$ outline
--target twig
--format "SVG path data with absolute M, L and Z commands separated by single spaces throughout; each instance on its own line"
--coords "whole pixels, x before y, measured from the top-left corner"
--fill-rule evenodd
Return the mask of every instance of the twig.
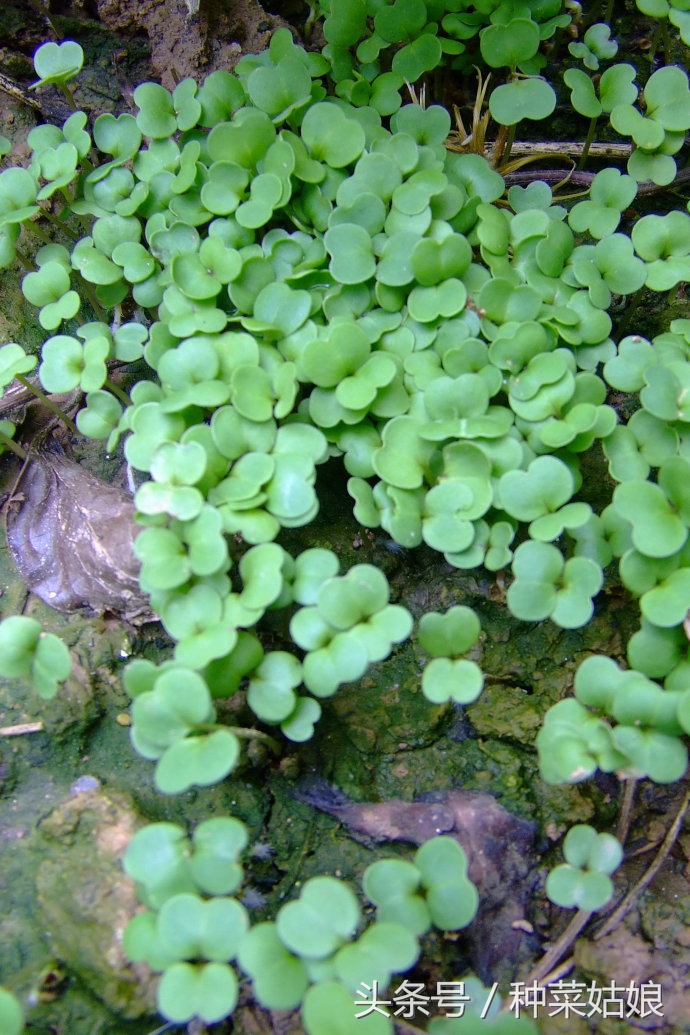
M 573 917 L 568 925 L 556 941 L 535 966 L 525 980 L 525 984 L 543 983 L 545 978 L 553 970 L 570 947 L 593 915 L 592 911 L 578 910 Z
M 551 184 L 558 184 L 565 181 L 568 185 L 585 188 L 590 187 L 595 175 L 590 172 L 576 171 L 569 173 L 567 171 L 552 169 L 544 170 L 522 170 L 505 175 L 504 179 L 508 185 L 528 183 L 539 180 Z M 646 181 L 638 184 L 637 197 L 674 190 L 690 182 L 690 167 L 679 171 L 673 181 L 665 185 L 660 185 L 652 181 Z
M 570 956 L 554 969 L 545 975 L 538 983 L 547 986 L 557 982 L 571 970 L 575 964 L 574 958 Z
M 662 866 L 670 852 L 679 834 L 685 814 L 690 804 L 690 790 L 685 795 L 679 809 L 655 858 L 645 873 L 635 886 L 631 889 L 617 908 L 606 921 L 603 927 L 594 934 L 594 940 L 599 940 L 609 934 L 621 921 L 633 906 L 636 900 L 652 881 Z
M 42 721 L 26 723 L 10 726 L 0 728 L 0 736 L 18 736 L 43 731 L 44 727 Z
M 632 778 L 625 782 L 624 792 L 622 804 L 616 832 L 616 836 L 621 844 L 625 844 L 629 830 L 636 787 L 638 779 Z

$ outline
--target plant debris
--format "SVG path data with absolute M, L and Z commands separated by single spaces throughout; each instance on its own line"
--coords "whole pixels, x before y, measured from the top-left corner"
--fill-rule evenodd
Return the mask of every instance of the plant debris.
M 116 612 L 134 622 L 144 622 L 152 619 L 148 597 L 139 589 L 138 576 L 139 565 L 132 548 L 139 529 L 134 520 L 135 507 L 131 497 L 115 486 L 104 483 L 77 463 L 60 454 L 44 452 L 32 455 L 23 467 L 6 508 L 7 539 L 10 552 L 22 579 L 29 589 L 52 608 L 66 613 L 86 609 L 95 613 Z

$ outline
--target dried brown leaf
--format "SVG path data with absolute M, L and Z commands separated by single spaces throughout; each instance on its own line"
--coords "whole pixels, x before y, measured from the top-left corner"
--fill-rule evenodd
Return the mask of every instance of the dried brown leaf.
M 134 505 L 131 497 L 115 486 L 103 482 L 77 463 L 57 453 L 41 453 L 33 456 L 27 461 L 7 510 L 6 522 L 8 546 L 22 579 L 30 590 L 51 607 L 66 612 L 88 609 L 95 612 L 119 612 L 132 621 L 145 621 L 153 618 L 147 596 L 141 591 L 138 582 L 139 563 L 133 552 L 134 538 L 140 529 L 134 520 Z

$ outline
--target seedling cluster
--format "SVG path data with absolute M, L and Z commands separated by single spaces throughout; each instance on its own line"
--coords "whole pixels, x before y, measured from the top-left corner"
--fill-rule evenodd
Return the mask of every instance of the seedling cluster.
M 471 653 L 481 634 L 479 618 L 464 604 L 414 620 L 391 596 L 385 574 L 367 562 L 343 572 L 335 552 L 317 546 L 292 556 L 280 533 L 311 524 L 319 512 L 318 467 L 340 457 L 357 521 L 407 549 L 425 543 L 455 568 L 510 572 L 506 606 L 515 618 L 578 629 L 589 622 L 607 574 L 639 600 L 642 624 L 628 646 L 628 670 L 611 658 L 590 657 L 578 668 L 574 696 L 552 706 L 537 740 L 542 774 L 549 783 L 576 782 L 602 771 L 672 783 L 685 773 L 690 716 L 685 618 L 690 606 L 688 408 L 690 320 L 678 319 L 651 340 L 616 329 L 610 312 L 615 297 L 669 291 L 690 278 L 690 216 L 682 211 L 645 215 L 629 233 L 620 224 L 642 181 L 670 184 L 690 121 L 690 89 L 683 69 L 663 66 L 639 90 L 632 65 L 610 64 L 617 52 L 606 24 L 592 25 L 569 50 L 575 62 L 560 85 L 546 81 L 544 51 L 573 19 L 559 1 L 481 4 L 475 12 L 449 0 L 314 2 L 311 20 L 323 19 L 324 51 L 309 53 L 279 29 L 268 49 L 198 83 L 186 78 L 171 92 L 152 82 L 135 89 L 136 114 L 70 115 L 62 127 L 39 126 L 29 135 L 30 163 L 0 171 L 0 266 L 19 260 L 27 270 L 21 287 L 48 336 L 37 358 L 14 342 L 0 347 L 0 384 L 6 387 L 35 368 L 46 392 L 83 391 L 79 432 L 123 453 L 141 481 L 136 493 L 140 582 L 171 641 L 170 657 L 158 665 L 138 657 L 126 669 L 135 750 L 156 763 L 155 784 L 166 795 L 221 781 L 235 769 L 248 736 L 276 745 L 269 733 L 219 723 L 216 702 L 243 690 L 257 721 L 297 743 L 311 738 L 326 700 L 413 635 L 426 660 L 420 686 L 431 703 L 472 703 L 483 690 L 483 674 Z M 412 861 L 382 860 L 366 870 L 363 889 L 378 913 L 365 930 L 357 896 L 335 877 L 314 878 L 271 921 L 254 925 L 238 899 L 247 833 L 236 819 L 202 821 L 192 837 L 171 824 L 154 824 L 135 836 L 125 861 L 148 909 L 127 928 L 126 951 L 160 971 L 159 1009 L 170 1022 L 219 1021 L 236 1007 L 238 963 L 264 1007 L 301 1010 L 308 1035 L 349 1030 L 353 992 L 362 980 L 388 981 L 414 964 L 429 926 L 455 930 L 470 923 L 477 904 L 461 848 L 446 837 L 422 845 Z M 550 116 L 559 90 L 590 121 L 583 162 L 602 116 L 632 145 L 626 170 L 599 170 L 586 197 L 565 208 L 544 181 L 512 188 L 471 139 L 449 150 L 450 113 L 438 104 L 402 103 L 405 86 L 450 69 L 469 73 L 478 62 L 498 79 L 487 100 L 507 157 L 519 122 Z M 605 836 L 577 827 L 565 839 L 567 865 L 553 870 L 548 890 L 555 902 L 592 910 L 609 898 L 601 890 L 619 860 Z M 5 675 L 30 678 L 46 698 L 70 672 L 66 648 L 31 619 L 13 616 L 0 626 L 0 657 Z M 70 41 L 38 48 L 36 86 L 55 84 L 66 93 L 82 62 L 81 47 Z M 613 491 L 603 510 L 584 499 L 590 449 L 606 457 Z M 283 611 L 286 649 L 266 649 L 262 633 L 268 616 Z M 687 13 L 665 2 L 639 8 L 686 31 Z M 125 394 L 111 370 L 144 362 L 147 373 Z M 608 401 L 610 388 L 631 398 L 636 412 L 625 422 Z M 23 453 L 11 421 L 1 422 L 1 448 Z M 391 1022 L 376 1014 L 359 1022 L 363 1032 L 391 1032 Z M 495 1030 L 528 1031 L 525 1021 L 502 1017 Z M 464 1026 L 437 1018 L 428 1030 L 454 1033 Z
M 363 917 L 357 897 L 347 884 L 332 877 L 313 877 L 304 884 L 298 898 L 283 905 L 274 920 L 251 925 L 248 911 L 237 897 L 245 875 L 239 859 L 248 844 L 248 831 L 236 818 L 222 817 L 201 822 L 190 841 L 181 827 L 168 823 L 153 824 L 140 830 L 131 841 L 124 859 L 125 870 L 138 884 L 141 899 L 148 908 L 129 923 L 124 938 L 126 951 L 133 961 L 145 961 L 162 975 L 158 990 L 158 1009 L 171 1020 L 182 1024 L 197 1016 L 210 1024 L 232 1013 L 238 997 L 237 967 L 250 976 L 257 999 L 268 1009 L 289 1010 L 301 1005 L 309 1032 L 332 1032 L 334 1009 L 350 1024 L 355 995 L 360 986 L 373 980 L 387 988 L 392 975 L 407 971 L 421 954 L 418 938 L 434 925 L 448 931 L 467 927 L 477 910 L 477 891 L 467 877 L 467 858 L 455 839 L 434 837 L 417 851 L 413 864 L 402 860 L 379 860 L 366 870 L 363 880 L 364 894 L 378 907 L 374 921 L 362 931 Z M 371 1031 L 389 1033 L 393 1027 L 380 1014 Z

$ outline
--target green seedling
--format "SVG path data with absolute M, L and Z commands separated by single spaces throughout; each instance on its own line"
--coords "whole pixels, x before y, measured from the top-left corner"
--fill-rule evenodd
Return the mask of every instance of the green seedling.
M 476 644 L 480 633 L 480 624 L 475 612 L 462 605 L 456 605 L 444 614 L 429 612 L 422 616 L 419 626 L 419 641 L 424 650 L 432 656 L 432 660 L 425 667 L 422 679 L 422 688 L 426 697 L 434 703 L 439 704 L 451 700 L 463 704 L 471 703 L 480 695 L 483 685 L 483 676 L 480 668 L 475 662 L 461 657 Z
M 567 908 L 578 908 L 591 912 L 599 910 L 609 902 L 613 893 L 613 884 L 609 877 L 621 863 L 624 851 L 616 838 L 608 834 L 598 834 L 591 826 L 580 824 L 571 828 L 566 836 L 563 847 L 566 862 L 552 869 L 547 877 L 546 891 L 549 898 L 557 905 Z
M 15 679 L 27 679 L 42 698 L 49 699 L 56 695 L 60 684 L 69 677 L 72 667 L 72 661 L 68 648 L 58 636 L 43 631 L 40 623 L 34 619 L 20 615 L 7 617 L 0 624 L 0 660 L 4 677 Z
M 34 67 L 39 79 L 32 88 L 49 84 L 55 84 L 62 86 L 76 76 L 83 66 L 84 54 L 80 45 L 73 41 L 68 40 L 58 44 L 51 42 L 41 45 L 35 53 L 33 59 Z
M 480 37 L 481 54 L 488 66 L 495 68 L 505 66 L 513 71 L 531 61 L 536 56 L 540 41 L 539 25 L 530 18 L 517 17 L 507 21 L 496 22 L 482 30 Z
M 280 937 L 275 922 L 263 922 L 252 926 L 240 945 L 238 953 L 238 962 L 251 977 L 255 995 L 268 1009 L 285 1010 L 295 1009 L 300 1004 L 309 985 L 309 977 L 306 965 L 301 958 L 290 951 Z
M 645 556 L 656 558 L 670 557 L 682 548 L 687 538 L 687 527 L 679 512 L 683 515 L 687 506 L 686 495 L 686 485 L 682 482 L 686 463 L 679 458 L 672 458 L 662 468 L 658 484 L 647 481 L 629 480 L 618 486 L 615 491 L 613 504 L 619 516 L 630 522 L 632 529 L 632 542 L 636 549 Z
M 583 503 L 569 503 L 575 490 L 575 484 L 571 471 L 563 462 L 552 456 L 542 456 L 533 460 L 526 471 L 509 471 L 502 476 L 498 484 L 498 493 L 501 506 L 510 516 L 522 521 L 530 521 L 529 532 L 533 539 L 549 542 L 559 537 L 565 528 L 572 529 L 582 526 L 589 518 L 591 511 L 588 505 Z
M 398 860 L 381 860 L 368 867 L 363 877 L 363 887 L 366 895 L 377 907 L 377 921 L 395 921 L 404 923 L 416 935 L 425 934 L 432 925 L 442 930 L 456 930 L 466 927 L 474 917 L 478 904 L 477 890 L 467 877 L 468 862 L 463 850 L 454 839 L 442 836 L 430 839 L 415 854 L 413 862 Z
M 635 225 L 632 232 L 632 241 L 637 253 L 648 265 L 646 284 L 654 290 L 664 291 L 677 285 L 688 274 L 688 258 L 690 251 L 687 234 L 690 227 L 690 217 L 685 213 L 675 211 L 663 216 L 648 215 L 639 220 Z
M 402 924 L 396 922 L 388 923 L 378 921 L 363 932 L 357 940 L 341 948 L 336 954 L 333 960 L 333 970 L 340 981 L 354 994 L 370 976 L 382 986 L 388 985 L 394 972 L 406 971 L 417 961 L 419 954 L 419 947 L 416 937 Z
M 224 727 L 214 727 L 215 715 L 208 689 L 203 679 L 194 671 L 180 667 L 174 667 L 157 677 L 151 689 L 137 695 L 132 706 L 132 740 L 140 754 L 158 761 L 156 769 L 156 784 L 163 793 L 177 793 L 193 785 L 205 786 L 221 779 L 233 769 L 239 757 L 239 743 L 233 732 Z
M 237 860 L 247 845 L 248 837 L 245 826 L 233 817 L 215 817 L 199 824 L 190 843 L 181 827 L 170 823 L 157 823 L 146 826 L 132 838 L 125 854 L 123 863 L 125 871 L 140 885 L 140 896 L 149 909 L 158 910 L 170 897 L 199 891 L 209 895 L 227 895 L 237 890 L 243 879 L 243 869 Z
M 268 723 L 282 723 L 293 715 L 297 706 L 298 698 L 294 691 L 302 683 L 302 668 L 297 658 L 286 652 L 276 651 L 267 653 L 251 678 L 247 694 L 247 703 L 261 720 Z
M 238 1000 L 239 990 L 237 978 L 232 968 L 222 963 L 191 964 L 181 962 L 168 967 L 162 977 L 157 990 L 157 1004 L 159 1012 L 168 1020 L 178 1023 L 186 1023 L 197 1017 L 209 1024 L 218 1021 L 232 1013 Z
M 688 18 L 688 12 L 682 0 L 636 0 L 636 5 L 641 12 L 656 19 L 662 20 L 667 18 L 679 31 L 680 36 L 685 44 L 690 44 L 690 18 Z
M 682 775 L 687 765 L 687 749 L 679 738 L 682 728 L 677 712 L 681 699 L 680 693 L 665 691 L 639 671 L 622 671 L 612 659 L 594 656 L 585 660 L 579 668 L 575 682 L 576 700 L 563 700 L 549 710 L 546 722 L 537 739 L 543 776 L 549 783 L 565 779 L 571 782 L 585 778 L 598 768 L 605 772 L 616 771 L 627 777 L 647 776 L 661 783 L 672 782 Z M 619 724 L 611 728 L 609 718 Z
M 682 147 L 685 133 L 690 126 L 690 90 L 686 73 L 677 66 L 667 66 L 654 72 L 645 86 L 643 92 L 645 115 L 630 103 L 618 103 L 611 111 L 611 124 L 616 131 L 632 138 L 637 146 L 628 162 L 628 173 L 639 181 L 650 179 L 662 185 L 670 183 L 676 175 L 676 164 L 672 156 Z
M 175 658 L 181 665 L 196 669 L 201 669 L 215 659 L 226 657 L 233 649 L 237 641 L 237 632 L 226 619 L 224 613 L 224 601 L 219 591 L 207 583 L 199 582 L 187 591 L 167 594 L 159 607 L 161 620 L 168 633 L 176 639 Z
M 605 23 L 596 23 L 588 28 L 582 41 L 575 41 L 568 44 L 568 49 L 572 56 L 582 60 L 585 67 L 593 71 L 597 71 L 601 61 L 607 61 L 615 57 L 618 49 L 618 45 L 615 40 L 610 39 L 611 28 Z
M 337 576 L 326 579 L 317 590 L 315 605 L 304 607 L 295 614 L 290 623 L 291 634 L 296 643 L 307 651 L 303 664 L 304 685 L 318 697 L 331 696 L 340 684 L 360 678 L 370 663 L 382 660 L 390 653 L 393 644 L 406 639 L 411 632 L 412 620 L 408 611 L 401 606 L 389 604 L 389 587 L 383 573 L 371 565 L 361 564 L 353 567 L 346 576 Z
M 520 545 L 514 555 L 512 569 L 515 580 L 508 590 L 507 601 L 512 614 L 524 620 L 540 621 L 548 617 L 563 628 L 578 628 L 587 623 L 593 612 L 593 598 L 601 588 L 603 581 L 602 571 L 595 562 L 585 556 L 573 557 L 566 561 L 558 549 L 551 544 L 532 540 Z
M 624 768 L 628 758 L 614 746 L 610 726 L 575 699 L 569 698 L 559 702 L 548 711 L 543 725 L 537 737 L 541 776 L 549 784 L 577 783 L 589 778 L 599 769 L 603 772 L 612 772 Z
M 285 946 L 296 955 L 307 960 L 319 960 L 330 956 L 342 945 L 351 939 L 360 923 L 360 910 L 353 892 L 345 885 L 329 877 L 315 877 L 306 882 L 298 899 L 283 906 L 279 912 L 276 923 L 276 932 Z
M 556 96 L 552 87 L 544 79 L 537 77 L 520 78 L 496 88 L 490 96 L 489 107 L 492 116 L 499 124 L 511 127 L 516 125 L 524 119 L 539 120 L 547 118 L 553 113 L 556 103 Z

